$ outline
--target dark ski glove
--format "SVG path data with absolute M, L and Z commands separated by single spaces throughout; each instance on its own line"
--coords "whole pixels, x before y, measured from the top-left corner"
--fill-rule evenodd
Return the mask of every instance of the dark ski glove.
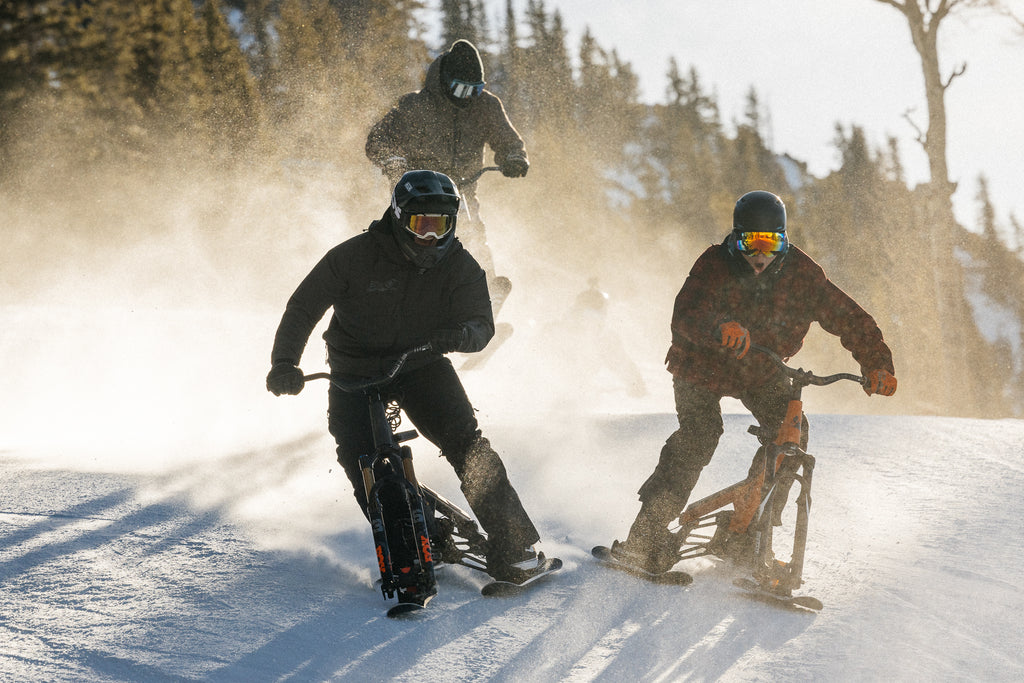
M 512 178 L 525 176 L 529 168 L 529 162 L 522 154 L 516 153 L 512 153 L 506 158 L 504 162 L 500 164 L 500 170 L 504 176 Z
M 431 334 L 429 343 L 433 350 L 438 353 L 445 354 L 458 351 L 463 348 L 468 338 L 468 329 L 463 325 L 455 329 L 447 329 L 435 331 Z
M 300 393 L 305 384 L 303 372 L 296 366 L 289 362 L 279 362 L 274 364 L 267 376 L 266 382 L 267 390 L 278 396 L 283 394 L 296 395 Z

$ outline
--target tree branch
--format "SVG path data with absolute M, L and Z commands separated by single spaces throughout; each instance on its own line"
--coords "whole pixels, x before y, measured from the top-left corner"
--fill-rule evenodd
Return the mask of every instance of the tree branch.
M 962 62 L 949 76 L 946 80 L 941 86 L 943 90 L 947 89 L 955 78 L 961 76 L 965 73 L 967 66 L 967 62 Z
M 923 146 L 924 146 L 926 138 L 924 131 L 917 125 L 911 117 L 911 115 L 916 109 L 912 107 L 903 112 L 903 118 L 905 118 L 916 133 L 915 140 Z M 878 0 L 883 1 L 885 0 Z

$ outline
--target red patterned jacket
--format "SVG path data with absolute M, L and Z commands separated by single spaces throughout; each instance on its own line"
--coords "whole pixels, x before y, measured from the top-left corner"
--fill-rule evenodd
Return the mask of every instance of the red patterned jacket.
M 722 322 L 735 321 L 749 329 L 752 342 L 770 348 L 784 358 L 792 357 L 800 348 L 812 322 L 817 322 L 826 331 L 837 336 L 859 364 L 863 373 L 877 369 L 884 369 L 894 373 L 892 355 L 874 319 L 850 297 L 829 280 L 820 266 L 792 244 L 785 256 L 775 260 L 759 277 L 741 256 L 730 254 L 725 243 L 710 247 L 697 259 L 676 298 L 671 326 L 672 342 L 666 360 L 670 372 L 680 379 L 707 388 L 716 393 L 735 397 L 770 380 L 777 372 L 771 362 L 761 354 L 750 352 L 742 359 L 736 359 L 735 351 L 720 346 L 719 327 Z

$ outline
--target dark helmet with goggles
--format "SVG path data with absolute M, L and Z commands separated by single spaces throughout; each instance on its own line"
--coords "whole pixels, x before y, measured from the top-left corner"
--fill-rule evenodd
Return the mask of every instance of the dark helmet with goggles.
M 734 207 L 733 222 L 733 229 L 728 241 L 730 252 L 751 255 L 761 252 L 781 255 L 787 251 L 789 245 L 786 233 L 786 210 L 783 201 L 775 194 L 765 191 L 752 191 L 741 196 Z
M 449 250 L 455 238 L 455 228 L 461 200 L 460 194 L 450 178 L 439 172 L 428 170 L 413 170 L 404 174 L 395 187 L 392 194 L 391 207 L 394 235 L 404 254 L 419 267 L 428 269 L 440 261 Z

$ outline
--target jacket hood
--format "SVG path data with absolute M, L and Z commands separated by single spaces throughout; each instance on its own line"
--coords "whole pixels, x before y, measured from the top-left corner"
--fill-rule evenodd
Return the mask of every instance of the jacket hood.
M 425 75 L 423 85 L 423 89 L 444 97 L 444 89 L 441 82 L 441 61 L 446 53 L 442 53 L 430 64 Z
M 448 88 L 442 76 L 445 58 L 452 54 L 451 48 L 438 56 L 430 65 L 424 78 L 423 90 L 443 99 L 456 109 L 465 109 L 473 105 L 473 101 L 480 98 L 459 99 L 450 95 Z M 453 48 L 460 43 L 466 41 L 457 41 Z M 475 59 L 479 60 L 478 54 Z

